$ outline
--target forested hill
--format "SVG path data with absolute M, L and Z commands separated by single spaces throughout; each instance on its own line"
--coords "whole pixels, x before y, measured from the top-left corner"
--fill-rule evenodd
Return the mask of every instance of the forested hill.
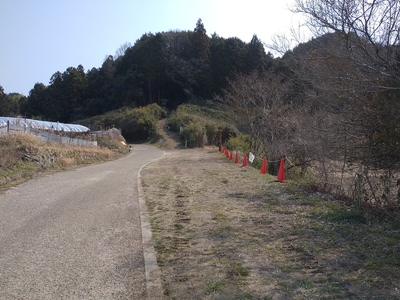
M 49 84 L 36 83 L 25 101 L 20 101 L 20 114 L 30 117 L 53 121 L 69 122 L 100 114 L 123 107 L 135 107 L 142 106 L 152 103 L 160 103 L 161 99 L 165 99 L 169 108 L 176 108 L 179 104 L 200 99 L 209 99 L 228 85 L 226 79 L 240 73 L 249 73 L 254 70 L 265 71 L 272 63 L 273 59 L 271 54 L 265 52 L 262 42 L 254 35 L 250 43 L 246 43 L 237 38 L 222 38 L 215 33 L 210 38 L 200 18 L 193 31 L 173 31 L 158 33 L 147 33 L 137 40 L 134 45 L 125 49 L 119 49 L 119 54 L 114 57 L 109 55 L 100 68 L 93 68 L 86 71 L 82 65 L 67 68 L 64 72 L 57 71 L 51 76 Z
M 127 107 L 147 108 L 151 113 L 160 108 L 157 104 L 167 99 L 168 108 L 177 108 L 169 119 L 175 122 L 175 129 L 185 128 L 181 136 L 198 143 L 215 141 L 217 132 L 222 132 L 223 144 L 230 143 L 232 149 L 242 148 L 270 161 L 278 161 L 285 155 L 293 168 L 301 166 L 301 174 L 306 174 L 311 166 L 314 173 L 312 178 L 319 178 L 321 188 L 336 191 L 341 198 L 356 197 L 357 207 L 370 206 L 385 214 L 398 215 L 400 211 L 400 58 L 398 1 L 298 1 L 298 10 L 312 18 L 308 23 L 312 32 L 325 33 L 304 44 L 300 44 L 277 59 L 266 53 L 262 43 L 255 35 L 249 44 L 237 38 L 223 38 L 215 34 L 209 36 L 201 20 L 197 22 L 193 31 L 174 31 L 144 34 L 133 46 L 119 48 L 116 57 L 109 56 L 100 67 L 85 71 L 82 66 L 72 67 L 63 72 L 55 72 L 48 85 L 37 83 L 26 98 L 16 94 L 5 95 L 0 85 L 0 115 L 19 115 L 51 121 L 70 122 L 116 110 L 121 113 L 116 121 L 130 129 L 130 136 L 147 140 L 150 130 L 142 130 L 143 136 L 134 131 L 144 118 L 131 118 L 141 114 L 118 108 Z M 182 103 L 198 104 L 210 99 L 222 104 L 218 109 L 227 113 L 225 123 L 195 122 L 192 110 Z M 236 136 L 229 130 L 224 131 L 224 124 L 232 124 L 241 135 Z M 109 124 L 116 124 L 112 118 L 106 115 Z M 122 114 L 130 117 L 122 120 Z

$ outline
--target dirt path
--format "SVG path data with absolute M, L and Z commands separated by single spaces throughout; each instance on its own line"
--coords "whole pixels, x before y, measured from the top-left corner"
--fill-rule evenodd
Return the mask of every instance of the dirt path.
M 171 150 L 180 148 L 179 135 L 175 133 L 168 129 L 167 119 L 163 119 L 158 122 L 158 132 L 162 137 L 163 141 L 161 147 L 162 149 L 167 150 Z
M 400 235 L 398 230 L 381 226 L 372 227 L 364 222 L 362 216 L 351 212 L 322 195 L 302 193 L 291 183 L 282 184 L 275 182 L 275 177 L 260 174 L 259 170 L 249 167 L 242 167 L 228 160 L 216 148 L 187 150 L 169 150 L 163 159 L 146 167 L 142 172 L 142 183 L 149 213 L 161 276 L 165 299 L 379 299 L 400 299 Z

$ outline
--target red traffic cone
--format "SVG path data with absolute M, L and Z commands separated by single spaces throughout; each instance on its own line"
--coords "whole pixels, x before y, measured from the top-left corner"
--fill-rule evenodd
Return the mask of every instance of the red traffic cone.
M 235 159 L 235 163 L 236 165 L 239 161 L 238 153 L 236 151 Z
M 244 167 L 248 165 L 247 156 L 245 152 L 244 154 L 242 167 Z
M 229 159 L 232 160 L 233 159 L 233 155 L 231 150 L 229 154 Z
M 229 158 L 229 150 L 227 149 L 226 148 L 225 153 L 226 158 Z
M 261 168 L 261 174 L 266 174 L 267 172 L 267 161 L 265 156 L 263 159 L 263 160 Z
M 285 165 L 284 167 L 285 160 L 283 157 L 280 162 L 279 171 L 278 170 L 277 181 L 280 182 L 285 182 L 285 173 L 284 175 L 285 169 Z
M 225 151 L 225 147 L 222 147 L 221 152 L 224 153 Z

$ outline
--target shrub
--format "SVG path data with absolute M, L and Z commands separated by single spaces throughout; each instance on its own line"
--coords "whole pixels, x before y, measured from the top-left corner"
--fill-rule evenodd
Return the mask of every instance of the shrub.
M 157 121 L 166 117 L 166 111 L 156 104 L 152 104 L 147 106 L 135 108 L 121 109 L 88 119 L 79 121 L 80 124 L 88 126 L 93 130 L 102 130 L 114 127 L 121 129 L 122 134 L 126 140 L 131 141 L 129 142 L 141 141 L 149 139 L 151 135 L 155 133 L 157 128 Z
M 184 129 L 181 134 L 182 139 L 183 141 L 187 141 L 187 146 L 190 148 L 198 147 L 202 147 L 204 146 L 204 142 L 205 132 L 204 127 L 202 126 L 198 123 L 192 123 L 187 126 Z
M 168 124 L 172 131 L 179 132 L 181 127 L 184 131 L 180 134 L 183 142 L 187 141 L 187 147 L 201 147 L 206 144 L 211 145 L 215 143 L 219 138 L 219 132 L 221 132 L 223 142 L 232 136 L 236 136 L 237 132 L 232 126 L 227 123 L 227 117 L 223 110 L 212 108 L 187 104 L 182 104 L 169 116 Z
M 233 136 L 228 139 L 225 146 L 229 149 L 247 153 L 250 151 L 250 147 L 251 141 L 249 136 L 248 135 L 240 134 L 237 136 Z
M 188 114 L 184 112 L 180 112 L 177 110 L 178 111 L 174 111 L 169 118 L 168 123 L 169 126 L 172 131 L 179 132 L 180 128 L 188 125 L 194 121 L 194 118 Z
M 219 131 L 215 123 L 207 123 L 205 126 L 205 134 L 207 138 L 207 144 L 210 145 L 215 144 L 218 138 L 218 135 Z
M 156 104 L 152 104 L 147 106 L 132 109 L 127 112 L 126 116 L 123 116 L 120 126 L 122 134 L 127 140 L 132 141 L 141 141 L 149 139 L 151 135 L 155 133 L 157 129 L 157 121 L 165 117 L 166 115 L 165 111 L 160 107 Z

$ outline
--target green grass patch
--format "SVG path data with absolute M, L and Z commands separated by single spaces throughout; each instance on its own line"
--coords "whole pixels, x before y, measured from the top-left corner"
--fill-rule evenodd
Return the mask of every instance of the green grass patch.
M 209 235 L 213 238 L 218 239 L 222 239 L 230 237 L 235 231 L 234 227 L 233 227 L 229 225 L 221 225 L 223 226 L 218 226 L 214 227 L 209 230 Z
M 212 220 L 214 220 L 218 222 L 221 222 L 229 220 L 229 218 L 227 214 L 223 212 L 217 212 L 213 214 Z
M 327 213 L 325 217 L 330 221 L 332 222 L 339 223 L 365 223 L 366 221 L 366 217 L 360 212 L 349 209 L 345 209 L 341 208 L 334 211 Z
M 224 289 L 226 285 L 226 280 L 222 279 L 216 279 L 218 280 L 214 280 L 207 282 L 207 292 L 209 293 L 213 293 L 222 292 Z
M 227 273 L 229 277 L 245 277 L 250 275 L 250 269 L 243 266 L 241 262 L 239 261 L 230 261 L 228 265 L 228 269 Z

